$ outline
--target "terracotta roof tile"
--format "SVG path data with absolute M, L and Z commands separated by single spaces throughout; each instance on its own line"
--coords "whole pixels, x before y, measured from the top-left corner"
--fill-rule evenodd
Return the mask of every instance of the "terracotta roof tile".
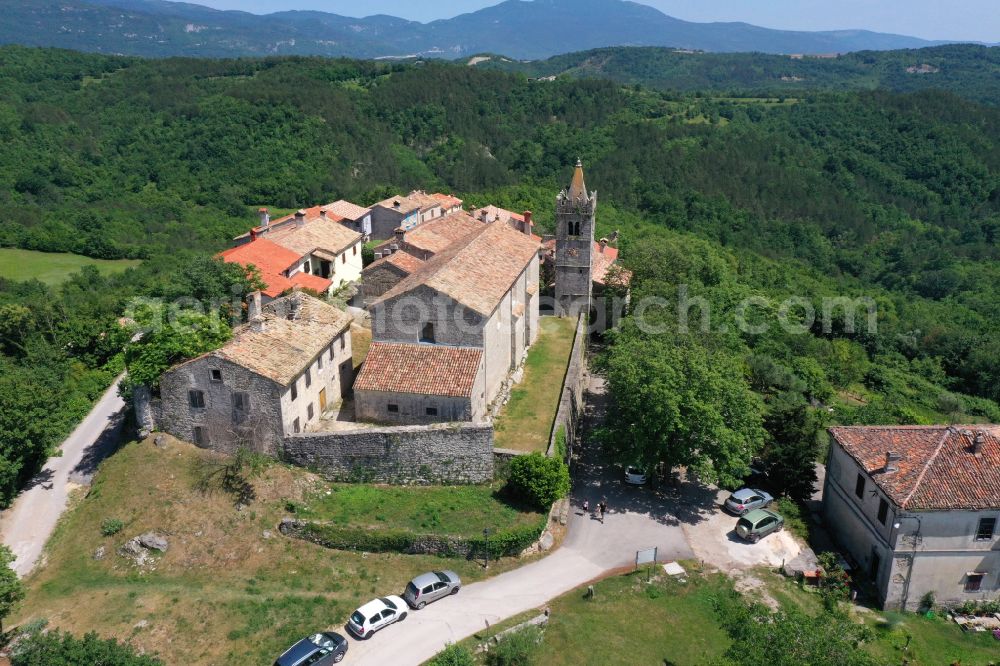
M 599 284 L 604 284 L 607 276 L 608 270 L 616 263 L 619 252 L 617 248 L 607 245 L 602 253 L 599 241 L 594 241 L 593 246 L 592 280 Z M 555 249 L 555 239 L 550 239 L 545 241 L 543 245 L 548 253 L 553 253 Z
M 405 232 L 404 243 L 417 250 L 435 254 L 442 251 L 455 242 L 479 230 L 482 225 L 464 211 L 458 211 L 426 222 L 412 229 Z M 394 244 L 399 244 L 398 240 L 393 237 L 376 247 L 376 251 Z
M 539 245 L 531 238 L 504 224 L 483 224 L 479 230 L 454 243 L 428 261 L 418 270 L 402 280 L 376 302 L 383 302 L 422 286 L 426 286 L 485 316 L 491 314 L 515 281 L 526 268 L 539 249 Z
M 476 378 L 479 372 L 482 355 L 482 349 L 435 345 L 373 342 L 354 386 L 354 390 L 392 392 L 459 397 L 470 397 L 474 389 Z
M 440 193 L 432 193 L 430 196 L 440 202 L 443 207 L 448 209 L 456 207 L 460 207 L 464 204 L 463 200 L 458 198 L 453 195 Z
M 304 256 L 318 249 L 337 254 L 361 240 L 361 234 L 352 230 L 329 217 L 325 219 L 320 216 L 320 206 L 306 210 L 304 225 L 300 227 L 296 224 L 283 225 L 268 232 L 264 238 Z M 283 222 L 289 218 L 285 217 L 275 222 Z
M 364 269 L 362 273 L 366 273 L 380 266 L 387 264 L 396 268 L 405 275 L 409 275 L 417 270 L 423 265 L 423 261 L 406 252 L 398 251 L 388 255 L 377 259 Z
M 965 426 L 866 426 L 836 427 L 828 429 L 836 442 L 870 475 L 874 482 L 901 508 L 911 510 L 1000 509 L 1000 425 L 969 425 Z M 972 452 L 973 440 L 978 432 L 985 434 L 981 454 L 977 456 Z M 889 472 L 885 471 L 886 455 L 890 451 L 901 457 L 892 464 L 899 469 Z
M 300 272 L 289 278 L 284 275 L 285 271 L 299 262 L 301 258 L 299 254 L 263 238 L 259 238 L 251 242 L 221 252 L 218 256 L 228 263 L 237 263 L 246 267 L 253 266 L 258 269 L 266 286 L 263 293 L 273 298 L 298 285 L 320 292 L 326 291 L 331 285 L 331 281 L 320 277 Z
M 335 215 L 341 218 L 351 220 L 357 220 L 365 216 L 370 212 L 370 208 L 365 208 L 345 200 L 339 200 L 320 207 L 330 215 Z

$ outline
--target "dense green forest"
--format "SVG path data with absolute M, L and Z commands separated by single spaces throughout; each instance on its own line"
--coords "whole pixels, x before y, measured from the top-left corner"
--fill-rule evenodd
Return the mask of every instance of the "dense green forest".
M 0 48 L 0 202 L 4 211 L 0 245 L 112 258 L 142 258 L 144 264 L 114 277 L 87 271 L 55 289 L 33 282 L 0 281 L 0 458 L 0 496 L 7 499 L 121 366 L 121 347 L 129 334 L 116 323 L 131 296 L 228 298 L 245 278 L 209 258 L 253 223 L 257 205 L 290 208 L 344 197 L 367 204 L 389 192 L 419 188 L 456 192 L 471 206 L 487 202 L 534 210 L 542 228 L 552 225 L 554 196 L 578 155 L 586 162 L 588 184 L 600 191 L 599 232 L 622 231 L 622 259 L 634 271 L 633 294 L 676 298 L 681 283 L 721 313 L 750 296 L 776 303 L 796 295 L 817 304 L 823 296 L 872 297 L 879 309 L 878 330 L 814 327 L 799 336 L 773 327 L 765 335 L 713 328 L 707 335 L 671 332 L 653 340 L 630 321 L 612 338 L 606 364 L 618 391 L 673 390 L 644 382 L 641 371 L 704 378 L 705 391 L 691 407 L 743 404 L 746 418 L 737 423 L 719 413 L 719 428 L 698 435 L 775 448 L 830 420 L 849 423 L 914 423 L 953 419 L 1000 420 L 1000 339 L 998 237 L 1000 233 L 1000 110 L 945 92 L 815 92 L 781 101 L 708 94 L 680 95 L 585 78 L 535 82 L 519 75 L 446 63 L 408 64 L 301 58 L 220 61 L 176 59 L 154 61 L 11 47 Z M 703 465 L 705 476 L 727 479 L 741 467 L 737 459 L 729 466 Z
M 683 92 L 736 91 L 745 95 L 799 95 L 821 90 L 851 91 L 880 89 L 898 92 L 912 92 L 929 89 L 945 90 L 972 100 L 995 104 L 1000 102 L 1000 47 L 957 45 L 883 51 L 857 51 L 833 57 L 795 57 L 757 53 L 706 53 L 659 47 L 612 47 L 559 55 L 545 60 L 517 61 L 497 55 L 480 62 L 476 67 L 521 73 L 531 77 L 568 76 L 578 78 L 604 78 L 621 83 Z

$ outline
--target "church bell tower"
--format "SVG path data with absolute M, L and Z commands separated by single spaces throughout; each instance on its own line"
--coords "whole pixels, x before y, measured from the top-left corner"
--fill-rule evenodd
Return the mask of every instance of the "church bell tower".
M 568 189 L 560 192 L 557 198 L 556 207 L 555 282 L 556 315 L 577 317 L 581 313 L 589 313 L 592 293 L 592 270 L 595 217 L 597 198 L 596 192 L 588 192 L 585 185 L 582 162 L 577 160 L 571 184 Z

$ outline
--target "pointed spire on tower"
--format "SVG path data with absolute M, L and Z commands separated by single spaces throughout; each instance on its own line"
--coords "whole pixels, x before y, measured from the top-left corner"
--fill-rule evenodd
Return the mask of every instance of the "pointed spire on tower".
M 582 161 L 578 158 L 568 195 L 569 199 L 573 200 L 580 199 L 586 200 L 588 196 L 584 180 L 583 168 Z

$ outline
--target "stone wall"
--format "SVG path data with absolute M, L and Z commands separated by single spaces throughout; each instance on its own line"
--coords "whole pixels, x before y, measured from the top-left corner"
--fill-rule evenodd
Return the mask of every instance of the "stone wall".
M 494 472 L 493 429 L 490 423 L 453 423 L 421 426 L 399 426 L 336 432 L 304 433 L 287 436 L 284 441 L 283 457 L 288 462 L 313 469 L 328 479 L 392 483 L 428 484 L 433 483 L 479 483 L 492 481 Z
M 571 456 L 573 445 L 578 434 L 577 427 L 584 409 L 584 399 L 583 392 L 586 369 L 586 318 L 581 314 L 578 318 L 570 360 L 564 380 L 561 398 L 550 436 L 550 440 L 546 455 L 550 457 L 557 455 L 556 439 L 560 428 L 566 428 L 567 457 Z

